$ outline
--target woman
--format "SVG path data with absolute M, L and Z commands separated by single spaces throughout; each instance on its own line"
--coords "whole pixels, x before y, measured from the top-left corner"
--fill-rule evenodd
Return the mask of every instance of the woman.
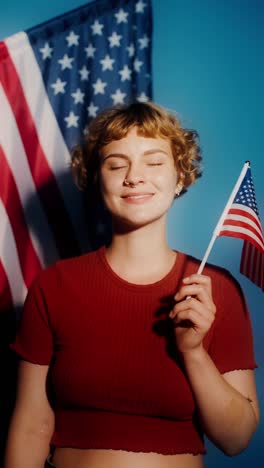
M 60 261 L 46 270 L 34 281 L 26 300 L 22 323 L 13 349 L 21 356 L 17 401 L 9 432 L 5 468 L 43 467 L 51 444 L 53 451 L 52 463 L 58 468 L 166 468 L 199 468 L 203 466 L 202 455 L 205 451 L 202 437 L 204 433 L 227 455 L 236 455 L 247 446 L 257 426 L 259 415 L 253 370 L 255 366 L 249 317 L 241 290 L 229 273 L 222 269 L 207 265 L 202 276 L 196 274 L 199 264 L 194 258 L 169 248 L 166 239 L 166 220 L 168 211 L 175 197 L 186 190 L 200 175 L 200 156 L 196 133 L 182 128 L 177 119 L 158 106 L 150 103 L 137 103 L 128 106 L 106 110 L 90 124 L 83 149 L 76 149 L 73 155 L 73 169 L 79 186 L 83 188 L 94 184 L 112 218 L 112 238 L 109 245 L 77 258 Z

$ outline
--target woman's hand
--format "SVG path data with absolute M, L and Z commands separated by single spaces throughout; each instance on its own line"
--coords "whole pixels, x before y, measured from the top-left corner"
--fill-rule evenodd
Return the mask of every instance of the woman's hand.
M 212 325 L 214 321 L 216 311 L 216 307 L 213 301 L 212 294 L 211 280 L 208 276 L 197 274 L 193 274 L 183 279 L 183 285 L 174 297 L 177 302 L 169 315 L 174 322 L 176 340 L 178 349 L 182 353 L 186 353 L 202 347 L 203 339 Z

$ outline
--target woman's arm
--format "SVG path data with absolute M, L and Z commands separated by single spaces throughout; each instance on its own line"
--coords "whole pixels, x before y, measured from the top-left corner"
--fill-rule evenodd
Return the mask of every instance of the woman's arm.
M 194 393 L 198 408 L 201 423 L 208 438 L 226 454 L 232 456 L 237 454 L 246 448 L 257 426 L 259 418 L 259 414 L 254 377 L 254 371 L 250 370 L 240 370 L 234 371 L 221 375 L 208 354 L 204 349 L 182 355 L 187 375 Z
M 54 416 L 46 395 L 46 379 L 48 371 L 48 366 L 33 364 L 25 361 L 21 361 L 19 371 L 16 405 L 14 411 L 11 421 L 6 449 L 5 468 L 20 468 L 24 466 L 28 468 L 43 468 L 47 457 L 49 453 L 49 445 L 54 429 Z
M 203 346 L 203 339 L 214 321 L 216 310 L 212 297 L 211 282 L 209 277 L 202 275 L 192 275 L 184 280 L 184 285 L 175 297 L 178 302 L 170 314 L 174 322 L 177 345 L 182 357 L 186 373 L 194 394 L 203 428 L 208 438 L 225 453 L 230 456 L 240 453 L 248 444 L 258 424 L 259 414 L 254 377 L 254 372 L 250 370 L 239 370 L 226 373 L 222 375 L 218 370 Z

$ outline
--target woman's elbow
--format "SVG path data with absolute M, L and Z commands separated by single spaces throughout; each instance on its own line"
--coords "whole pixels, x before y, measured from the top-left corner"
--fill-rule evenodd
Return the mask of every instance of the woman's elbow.
M 249 445 L 255 431 L 257 427 L 257 423 L 253 431 L 248 435 L 243 437 L 239 437 L 239 439 L 233 440 L 229 440 L 224 443 L 220 445 L 217 444 L 219 449 L 223 452 L 226 456 L 233 457 L 240 454 L 241 453 L 245 450 L 246 450 Z
M 227 456 L 229 457 L 233 457 L 242 453 L 248 446 L 250 441 L 246 442 L 248 443 L 241 443 L 233 444 L 229 446 L 221 447 L 222 452 Z

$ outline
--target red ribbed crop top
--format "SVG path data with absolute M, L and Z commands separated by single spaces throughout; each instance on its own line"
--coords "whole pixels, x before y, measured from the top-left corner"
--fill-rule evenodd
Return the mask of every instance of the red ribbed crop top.
M 204 453 L 203 436 L 198 424 L 193 396 L 178 359 L 171 320 L 167 317 L 173 302 L 173 297 L 182 278 L 197 270 L 198 264 L 196 260 L 179 252 L 176 261 L 170 272 L 161 280 L 149 285 L 134 285 L 120 278 L 112 271 L 105 258 L 105 247 L 97 251 L 72 259 L 60 261 L 42 272 L 32 285 L 26 300 L 19 331 L 15 343 L 11 346 L 23 359 L 37 364 L 50 365 L 49 383 L 52 395 L 52 403 L 55 413 L 55 430 L 52 440 L 54 446 L 113 449 L 171 454 L 184 453 Z M 242 293 L 238 285 L 227 271 L 213 266 L 206 266 L 204 273 L 211 276 L 213 284 L 213 294 L 217 309 L 216 319 L 205 339 L 205 346 L 220 372 L 236 369 L 255 368 L 250 320 Z

